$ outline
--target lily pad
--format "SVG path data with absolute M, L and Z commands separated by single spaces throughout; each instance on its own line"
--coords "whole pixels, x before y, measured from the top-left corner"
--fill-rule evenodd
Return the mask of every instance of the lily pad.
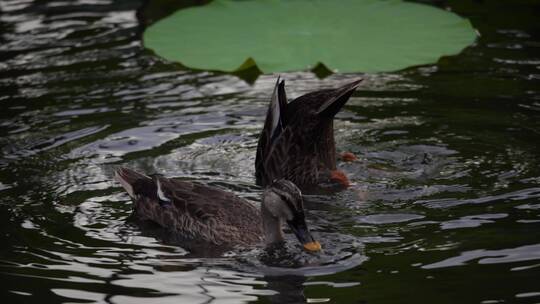
M 143 36 L 145 46 L 166 59 L 179 62 L 190 68 L 231 72 L 240 70 L 256 65 L 262 72 L 267 73 L 311 69 L 321 63 L 333 71 L 346 72 L 375 72 L 399 70 L 410 66 L 434 63 L 442 56 L 456 54 L 475 41 L 476 35 L 469 21 L 450 12 L 426 5 L 393 0 L 246 0 L 242 1 L 216 0 L 207 5 L 182 9 L 148 27 Z

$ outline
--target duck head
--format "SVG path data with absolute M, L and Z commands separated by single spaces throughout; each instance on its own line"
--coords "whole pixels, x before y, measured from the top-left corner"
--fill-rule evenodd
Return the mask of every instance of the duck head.
M 310 232 L 306 222 L 302 196 L 301 192 L 295 184 L 287 180 L 281 179 L 273 182 L 270 186 L 266 188 L 263 194 L 263 200 L 261 208 L 262 212 L 264 233 L 267 245 L 277 242 L 283 241 L 282 223 L 286 223 L 302 245 L 306 251 L 315 252 L 322 250 L 319 242 L 314 239 Z

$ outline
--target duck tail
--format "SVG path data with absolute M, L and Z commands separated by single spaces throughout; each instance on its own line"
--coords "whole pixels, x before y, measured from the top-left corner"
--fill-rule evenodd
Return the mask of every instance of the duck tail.
M 317 113 L 320 116 L 332 119 L 336 115 L 349 99 L 352 94 L 359 85 L 363 79 L 358 79 L 339 88 L 335 89 L 331 97 L 321 105 L 317 111 Z
M 271 132 L 270 137 L 275 138 L 281 131 L 285 127 L 286 123 L 286 115 L 287 99 L 285 89 L 285 81 L 280 79 L 280 77 L 278 77 L 271 99 L 271 101 L 266 120 L 271 123 Z
M 152 180 L 150 177 L 127 168 L 121 166 L 121 168 L 116 169 L 114 179 L 119 182 L 129 195 L 132 198 L 136 198 L 136 194 L 142 192 L 138 188 L 148 183 L 152 184 Z
M 278 77 L 273 91 L 270 104 L 268 108 L 263 129 L 260 135 L 258 142 L 255 163 L 256 170 L 255 171 L 257 185 L 261 185 L 266 183 L 264 175 L 264 162 L 273 146 L 273 142 L 280 136 L 287 123 L 286 119 L 287 107 L 287 98 L 285 90 L 285 81 Z

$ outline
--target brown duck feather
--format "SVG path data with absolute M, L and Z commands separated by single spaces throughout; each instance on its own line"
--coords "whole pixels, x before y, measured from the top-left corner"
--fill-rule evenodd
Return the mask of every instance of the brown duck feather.
M 150 177 L 126 168 L 121 168 L 116 171 L 116 178 L 124 187 L 133 199 L 134 203 L 134 212 L 139 219 L 153 221 L 171 232 L 193 240 L 225 246 L 246 246 L 261 242 L 263 237 L 260 211 L 249 202 L 223 190 L 209 186 L 157 176 Z
M 304 191 L 311 188 L 328 179 L 331 171 L 336 169 L 336 153 L 333 126 L 333 118 L 345 104 L 359 84 L 361 79 L 347 84 L 337 89 L 322 90 L 306 94 L 297 98 L 291 102 L 287 104 L 284 82 L 277 79 L 263 129 L 259 138 L 255 163 L 256 171 L 256 181 L 258 185 L 266 186 L 276 179 L 283 178 L 291 181 Z

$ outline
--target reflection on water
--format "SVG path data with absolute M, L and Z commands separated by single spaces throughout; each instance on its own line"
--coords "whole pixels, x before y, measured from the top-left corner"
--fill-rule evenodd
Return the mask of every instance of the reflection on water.
M 141 26 L 168 12 L 158 7 L 183 6 L 162 0 L 148 2 L 144 11 L 138 11 L 143 1 L 111 0 L 80 0 L 76 1 L 0 0 L 0 213 L 0 282 L 5 303 L 81 302 L 112 303 L 234 303 L 255 301 L 277 303 L 441 302 L 446 303 L 534 303 L 539 301 L 540 253 L 540 153 L 539 37 L 536 29 L 538 4 L 532 0 L 509 4 L 498 1 L 432 1 L 471 19 L 482 38 L 458 56 L 442 58 L 437 65 L 411 68 L 400 72 L 361 76 L 366 79 L 335 121 L 338 152 L 353 151 L 360 159 L 337 165 L 351 177 L 352 189 L 333 195 L 307 195 L 308 220 L 325 251 L 317 256 L 301 252 L 292 238 L 283 252 L 265 252 L 258 247 L 246 252 L 230 252 L 218 258 L 193 257 L 179 245 L 168 243 L 129 221 L 131 201 L 111 179 L 115 166 L 122 165 L 181 178 L 192 179 L 226 189 L 248 199 L 258 202 L 261 190 L 254 185 L 254 151 L 276 75 L 262 75 L 252 84 L 234 75 L 187 70 L 153 56 L 140 45 Z M 284 73 L 290 98 L 317 89 L 335 87 L 360 75 L 332 75 L 321 80 L 311 72 Z
M 497 250 L 478 250 L 462 252 L 459 257 L 450 258 L 443 261 L 423 266 L 422 267 L 426 269 L 457 266 L 465 265 L 466 262 L 477 259 L 479 264 L 503 263 L 525 261 L 532 260 L 536 260 L 540 258 L 540 245 L 530 245 L 528 246 L 522 246 L 517 248 Z

